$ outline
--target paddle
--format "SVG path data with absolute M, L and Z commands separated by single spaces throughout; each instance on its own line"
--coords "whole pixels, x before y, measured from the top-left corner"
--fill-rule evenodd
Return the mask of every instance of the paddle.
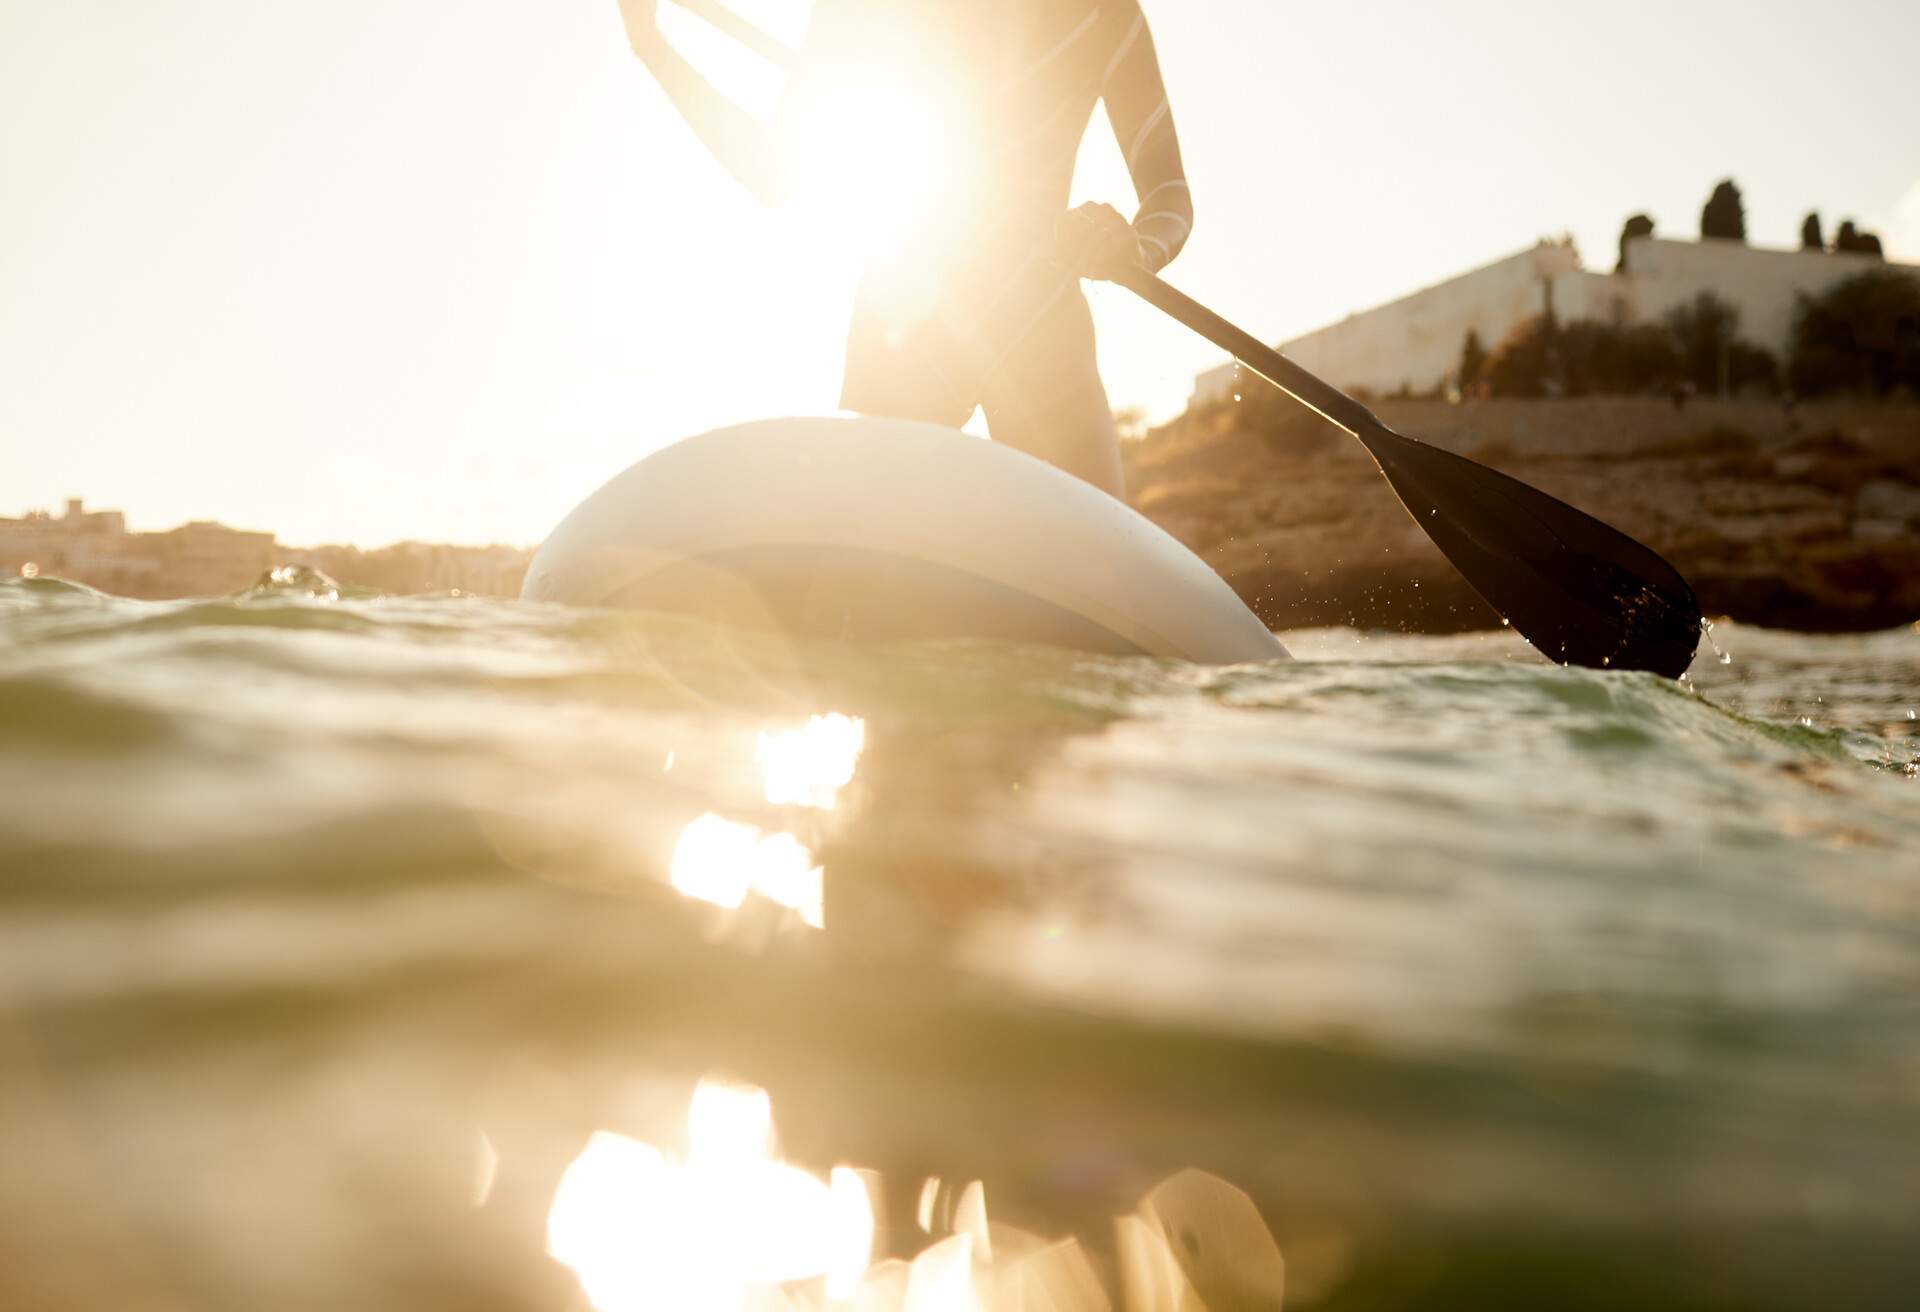
M 1655 551 L 1583 512 L 1494 469 L 1391 431 L 1369 409 L 1142 269 L 1116 281 L 1236 357 L 1243 365 L 1360 440 L 1412 516 L 1475 590 L 1539 650 L 1558 662 L 1596 668 L 1643 670 L 1676 678 L 1690 666 L 1701 633 L 1701 608 L 1685 579 Z
M 1677 678 L 1690 666 L 1701 632 L 1701 610 L 1687 581 L 1661 556 L 1616 529 L 1501 472 L 1393 432 L 1364 406 L 1142 269 L 1116 281 L 1236 357 L 1241 363 L 1361 441 L 1412 516 L 1474 589 L 1523 636 L 1556 662 L 1595 668 L 1643 670 Z M 674 0 L 777 65 L 790 63 L 794 52 L 713 0 Z
M 794 50 L 738 15 L 717 0 L 672 0 L 677 4 L 760 57 L 779 67 L 789 67 L 797 56 Z

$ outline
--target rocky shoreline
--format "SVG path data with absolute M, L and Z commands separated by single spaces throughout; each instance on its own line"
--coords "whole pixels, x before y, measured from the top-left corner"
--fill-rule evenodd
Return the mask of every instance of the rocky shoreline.
M 1880 630 L 1920 618 L 1920 404 L 1831 403 L 1787 408 L 1771 402 L 1591 398 L 1574 400 L 1386 401 L 1373 409 L 1393 429 L 1503 470 L 1612 523 L 1666 555 L 1692 582 L 1708 614 L 1776 628 L 1835 632 Z M 1358 443 L 1263 384 L 1250 379 L 1239 400 L 1193 411 L 1125 446 L 1132 504 L 1205 558 L 1273 628 L 1347 624 L 1362 629 L 1449 632 L 1493 626 L 1499 620 L 1448 564 L 1401 506 Z

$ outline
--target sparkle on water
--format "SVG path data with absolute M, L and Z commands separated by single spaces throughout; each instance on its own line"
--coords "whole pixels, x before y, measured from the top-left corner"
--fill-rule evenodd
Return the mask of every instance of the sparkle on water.
M 875 1262 L 876 1220 L 872 1173 L 837 1165 L 824 1178 L 775 1157 L 771 1101 L 764 1090 L 707 1079 L 696 1087 L 687 1113 L 684 1156 L 611 1131 L 597 1131 L 561 1178 L 547 1217 L 548 1253 L 574 1271 L 596 1312 L 759 1312 L 763 1310 L 879 1312 L 1104 1312 L 1115 1306 L 1076 1239 L 1051 1241 L 989 1220 L 984 1183 L 966 1184 L 945 1219 L 935 1214 L 943 1183 L 931 1177 L 921 1187 L 919 1217 L 928 1242 L 913 1259 Z M 1285 1261 L 1248 1195 L 1204 1171 L 1185 1171 L 1165 1180 L 1142 1200 L 1138 1211 L 1116 1221 L 1123 1312 L 1232 1312 L 1281 1308 Z
M 706 1080 L 696 1088 L 687 1114 L 685 1157 L 676 1159 L 652 1145 L 610 1132 L 598 1131 L 562 1177 L 548 1215 L 548 1251 L 575 1272 L 597 1312 L 643 1312 L 668 1308 L 694 1312 L 728 1312 L 766 1305 L 754 1299 L 784 1284 L 821 1279 L 826 1300 L 841 1302 L 856 1289 L 871 1260 L 875 1218 L 866 1185 L 854 1170 L 838 1166 L 824 1179 L 773 1157 L 771 1105 L 765 1090 Z
M 865 741 L 865 726 L 862 720 L 839 713 L 812 716 L 803 726 L 759 735 L 756 758 L 764 776 L 766 800 L 770 803 L 833 810 L 840 791 L 851 782 Z

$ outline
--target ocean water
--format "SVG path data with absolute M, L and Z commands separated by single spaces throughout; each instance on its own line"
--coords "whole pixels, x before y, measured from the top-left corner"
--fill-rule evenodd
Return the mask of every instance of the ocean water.
M 47 579 L 0 582 L 0 1306 L 188 1309 L 814 1307 L 867 1282 L 851 1306 L 993 1306 L 992 1274 L 1037 1251 L 1065 1272 L 1023 1307 L 1271 1306 L 1262 1241 L 1279 1244 L 1289 1308 L 1911 1308 L 1920 1256 L 1920 630 L 1821 638 L 1722 625 L 1687 683 L 1550 667 L 1509 632 L 1436 638 L 1321 631 L 1285 635 L 1298 662 L 1222 669 L 974 643 L 872 650 L 741 635 L 680 620 L 459 597 L 341 596 L 310 581 L 209 601 L 134 603 Z M 878 1239 L 836 1267 L 797 1250 L 871 1211 Z M 1150 1290 L 1174 1271 L 1199 1302 Z

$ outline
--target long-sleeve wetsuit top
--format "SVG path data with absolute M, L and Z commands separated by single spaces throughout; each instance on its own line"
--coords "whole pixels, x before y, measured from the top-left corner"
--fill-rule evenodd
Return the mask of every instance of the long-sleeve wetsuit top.
M 998 257 L 1015 256 L 1048 232 L 1067 206 L 1078 152 L 1096 104 L 1103 100 L 1141 203 L 1134 224 L 1146 264 L 1157 271 L 1177 254 L 1191 231 L 1193 213 L 1179 147 L 1154 45 L 1138 0 L 819 0 L 808 36 L 809 55 L 789 97 L 802 102 L 874 75 L 875 68 L 906 72 L 913 97 L 937 107 L 940 143 L 925 229 L 906 233 L 901 245 L 918 255 L 936 254 L 944 246 L 991 250 Z M 894 168 L 899 162 L 876 157 L 871 168 Z M 964 258 L 960 264 L 979 274 L 981 264 Z

